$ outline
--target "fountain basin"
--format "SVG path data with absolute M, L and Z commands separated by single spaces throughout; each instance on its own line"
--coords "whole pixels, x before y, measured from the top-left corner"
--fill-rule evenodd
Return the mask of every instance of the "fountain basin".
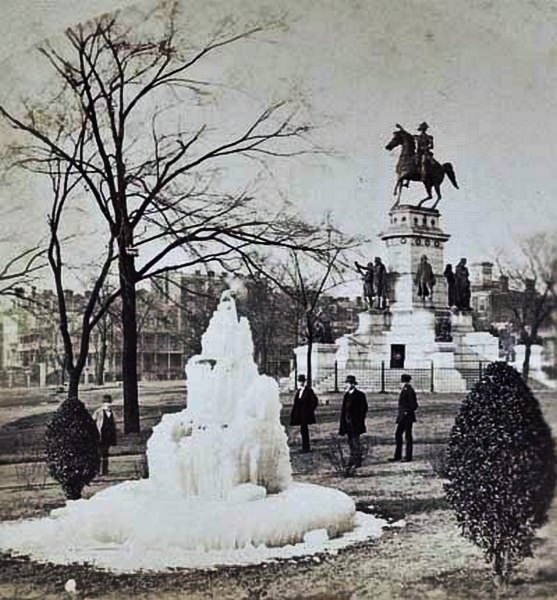
M 3 524 L 1 529 L 2 547 L 21 554 L 30 554 L 35 560 L 66 564 L 76 562 L 87 562 L 101 568 L 122 572 L 144 569 L 159 570 L 174 567 L 190 568 L 218 564 L 257 562 L 270 558 L 290 555 L 294 545 L 299 544 L 298 555 L 311 551 L 311 532 L 322 530 L 317 550 L 327 548 L 327 537 L 332 541 L 357 526 L 354 502 L 346 495 L 335 489 L 303 483 L 293 483 L 281 493 L 266 495 L 264 488 L 251 484 L 243 484 L 237 487 L 226 502 L 164 495 L 146 479 L 117 485 L 100 492 L 88 500 L 69 501 L 63 508 L 53 510 L 50 517 Z M 382 522 L 375 518 L 379 534 Z

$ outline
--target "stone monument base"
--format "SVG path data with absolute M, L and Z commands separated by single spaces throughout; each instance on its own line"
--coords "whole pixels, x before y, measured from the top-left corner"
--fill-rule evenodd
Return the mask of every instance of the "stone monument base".
M 354 333 L 344 335 L 333 344 L 316 344 L 312 351 L 312 370 L 313 386 L 320 391 L 329 391 L 335 389 L 335 382 L 340 387 L 347 374 L 355 375 L 361 387 L 374 391 L 393 391 L 399 388 L 401 373 L 406 372 L 412 375 L 415 388 L 420 391 L 463 392 L 477 380 L 480 369 L 480 363 L 498 360 L 498 339 L 488 333 L 474 331 L 471 314 L 455 312 L 444 309 L 417 307 L 412 308 L 392 307 L 390 311 L 367 311 L 360 313 L 358 327 Z M 306 364 L 307 346 L 295 348 L 299 373 L 304 371 L 302 365 Z M 449 327 L 439 328 L 439 319 L 449 322 Z

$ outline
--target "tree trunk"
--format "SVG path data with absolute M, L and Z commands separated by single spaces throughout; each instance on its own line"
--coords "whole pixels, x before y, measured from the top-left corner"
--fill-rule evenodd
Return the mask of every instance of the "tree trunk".
M 81 371 L 75 369 L 69 372 L 68 394 L 67 395 L 68 400 L 78 400 L 78 392 L 80 379 L 81 375 Z
M 99 353 L 97 360 L 96 381 L 96 385 L 101 386 L 104 384 L 104 376 L 106 360 L 107 352 L 107 345 L 106 334 L 104 331 L 101 338 L 101 343 Z
M 312 385 L 312 363 L 311 356 L 312 358 L 313 335 L 313 324 L 310 317 L 308 315 L 306 322 L 308 336 L 307 339 L 307 354 L 306 363 L 307 371 L 306 376 L 307 380 L 307 384 L 310 388 Z
M 122 311 L 121 315 L 123 339 L 122 362 L 123 395 L 124 433 L 136 432 L 140 431 L 138 393 L 137 362 L 137 325 L 136 304 L 135 271 L 133 257 L 126 253 L 126 249 L 121 247 L 119 264 L 122 305 Z
M 525 352 L 524 359 L 522 367 L 522 375 L 525 383 L 528 383 L 530 365 L 531 349 L 532 344 L 528 341 L 525 345 Z
M 493 580 L 496 590 L 496 599 L 499 599 L 504 591 L 508 582 L 508 573 L 506 568 L 506 562 L 505 557 L 502 551 L 498 551 L 495 555 L 492 572 L 493 576 Z

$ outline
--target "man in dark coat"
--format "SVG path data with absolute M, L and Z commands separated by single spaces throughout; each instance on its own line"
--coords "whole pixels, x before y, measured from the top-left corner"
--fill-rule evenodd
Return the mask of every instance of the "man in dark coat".
M 357 467 L 361 466 L 362 458 L 360 435 L 366 432 L 365 420 L 368 409 L 368 404 L 365 394 L 357 388 L 357 382 L 355 376 L 349 374 L 345 379 L 349 387 L 344 395 L 340 418 L 339 435 L 347 435 L 350 449 L 350 456 L 347 468 L 347 474 L 352 474 Z
M 114 415 L 112 409 L 112 397 L 108 394 L 103 395 L 103 405 L 95 411 L 93 415 L 99 434 L 99 451 L 101 463 L 101 468 L 100 475 L 108 475 L 109 457 L 109 447 L 116 444 L 117 440 L 116 435 L 116 428 Z
M 414 422 L 416 421 L 415 412 L 418 407 L 415 391 L 410 383 L 412 377 L 408 374 L 401 374 L 401 381 L 402 385 L 399 397 L 398 406 L 398 412 L 396 421 L 397 425 L 395 436 L 396 447 L 394 457 L 391 461 L 400 461 L 402 457 L 403 434 L 405 438 L 406 445 L 405 462 L 411 462 L 413 457 L 413 448 L 412 427 Z
M 302 452 L 310 452 L 309 424 L 313 424 L 316 422 L 315 415 L 315 410 L 318 404 L 318 398 L 310 386 L 306 385 L 306 379 L 305 375 L 299 375 L 297 379 L 299 386 L 294 397 L 293 407 L 291 412 L 290 425 L 295 426 L 299 425 L 302 439 Z

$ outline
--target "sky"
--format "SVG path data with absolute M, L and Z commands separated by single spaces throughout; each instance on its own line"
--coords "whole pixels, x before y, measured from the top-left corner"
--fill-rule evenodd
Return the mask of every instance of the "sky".
M 303 95 L 306 114 L 316 128 L 312 139 L 330 152 L 278 163 L 273 168 L 273 185 L 305 214 L 318 221 L 327 210 L 346 232 L 364 235 L 372 240 L 361 252 L 373 254 L 382 252 L 378 235 L 386 224 L 395 180 L 394 169 L 399 152 L 384 150 L 397 122 L 412 131 L 425 119 L 435 139 L 435 158 L 453 164 L 460 187 L 458 191 L 445 182 L 440 208 L 443 227 L 452 237 L 446 251 L 447 263 L 466 255 L 470 262 L 493 259 L 498 251 L 513 252 L 522 237 L 540 231 L 556 231 L 557 213 L 554 141 L 557 137 L 557 43 L 557 4 L 548 1 L 410 0 L 273 0 L 194 0 L 182 3 L 182 26 L 196 37 L 227 15 L 246 23 L 271 13 L 283 15 L 288 27 L 266 39 L 251 42 L 210 62 L 203 76 L 235 88 L 234 117 L 239 121 L 257 106 L 288 95 Z M 0 100 L 13 99 L 15 90 L 29 90 L 44 70 L 31 47 L 48 36 L 57 35 L 65 27 L 115 7 L 134 4 L 115 0 L 3 0 L 4 18 L 0 24 Z M 34 239 L 44 227 L 44 200 L 34 187 L 21 180 L 17 185 L 0 189 L 1 215 L 11 208 L 15 196 L 26 203 L 26 230 Z M 414 182 L 402 201 L 411 202 L 423 198 L 423 186 Z M 229 175 L 237 181 L 244 175 L 241 169 Z M 10 217 L 4 218 L 2 228 L 10 227 Z M 87 223 L 76 224 L 86 231 Z

